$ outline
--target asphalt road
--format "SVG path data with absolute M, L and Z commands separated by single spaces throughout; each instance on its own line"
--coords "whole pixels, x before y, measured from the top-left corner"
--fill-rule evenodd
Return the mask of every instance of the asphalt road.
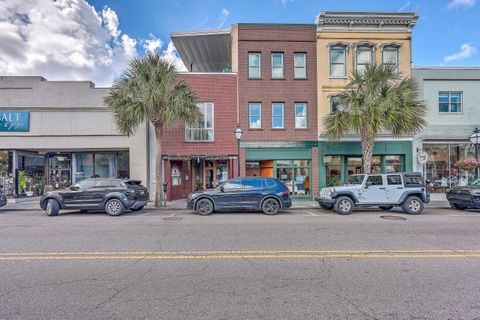
M 313 208 L 306 210 L 289 211 L 277 216 L 266 216 L 256 213 L 222 213 L 206 217 L 198 216 L 188 211 L 143 211 L 113 218 L 100 213 L 66 213 L 56 217 L 48 217 L 39 212 L 0 210 L 0 319 L 306 319 L 480 319 L 480 212 L 429 209 L 421 216 L 409 216 L 399 212 L 357 211 L 348 217 Z

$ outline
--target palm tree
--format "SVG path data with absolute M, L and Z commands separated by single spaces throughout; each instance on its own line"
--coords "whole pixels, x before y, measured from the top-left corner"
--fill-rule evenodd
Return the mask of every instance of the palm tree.
M 425 126 L 426 122 L 423 118 L 426 110 L 424 102 L 420 100 L 418 87 L 415 81 L 410 77 L 403 78 L 393 67 L 379 65 L 370 65 L 362 72 L 354 71 L 349 79 L 347 90 L 339 95 L 339 107 L 331 112 L 324 118 L 323 122 L 328 140 L 340 140 L 345 133 L 356 133 L 360 135 L 363 158 L 363 168 L 365 173 L 370 173 L 375 139 L 381 132 L 391 132 L 394 136 L 411 135 L 417 133 Z
M 161 190 L 163 178 L 161 158 L 162 150 L 161 145 L 163 129 L 180 121 L 184 121 L 188 124 L 193 124 L 200 116 L 197 106 L 197 95 L 185 80 L 177 81 L 177 73 L 174 65 L 165 60 L 157 53 L 148 53 L 142 58 L 135 58 L 131 60 L 127 68 L 121 77 L 115 81 L 108 95 L 104 98 L 104 102 L 113 115 L 113 119 L 120 133 L 130 137 L 141 123 L 148 122 L 154 125 L 157 145 L 156 168 L 156 183 L 155 206 L 161 206 Z

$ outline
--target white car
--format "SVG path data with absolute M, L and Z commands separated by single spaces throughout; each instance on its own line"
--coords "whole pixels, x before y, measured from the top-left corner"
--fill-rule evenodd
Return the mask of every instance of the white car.
M 348 178 L 347 184 L 343 186 L 323 188 L 319 192 L 316 198 L 321 208 L 329 210 L 332 209 L 339 214 L 346 215 L 351 213 L 355 207 L 366 207 L 377 206 L 384 210 L 389 210 L 396 206 L 400 206 L 406 214 L 421 214 L 424 208 L 424 204 L 430 202 L 430 197 L 421 173 L 412 173 L 367 174 L 350 175 Z

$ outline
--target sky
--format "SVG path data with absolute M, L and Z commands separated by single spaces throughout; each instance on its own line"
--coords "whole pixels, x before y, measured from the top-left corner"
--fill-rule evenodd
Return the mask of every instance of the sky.
M 122 72 L 133 57 L 143 56 L 147 50 L 157 51 L 181 70 L 185 70 L 169 37 L 169 32 L 216 28 L 229 28 L 232 24 L 244 22 L 289 23 L 314 23 L 315 16 L 321 11 L 330 10 L 417 12 L 420 18 L 413 32 L 413 61 L 415 66 L 480 66 L 480 30 L 477 23 L 480 18 L 480 0 L 274 0 L 245 0 L 237 1 L 215 0 L 21 0 L 0 0 L 0 75 L 39 75 L 51 80 L 92 80 L 99 86 L 109 86 Z

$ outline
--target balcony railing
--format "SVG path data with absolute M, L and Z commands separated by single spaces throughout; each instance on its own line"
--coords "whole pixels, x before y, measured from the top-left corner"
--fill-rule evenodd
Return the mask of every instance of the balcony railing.
M 214 129 L 212 128 L 208 129 L 204 128 L 186 128 L 185 131 L 185 141 L 190 141 L 188 142 L 197 141 L 214 141 Z

